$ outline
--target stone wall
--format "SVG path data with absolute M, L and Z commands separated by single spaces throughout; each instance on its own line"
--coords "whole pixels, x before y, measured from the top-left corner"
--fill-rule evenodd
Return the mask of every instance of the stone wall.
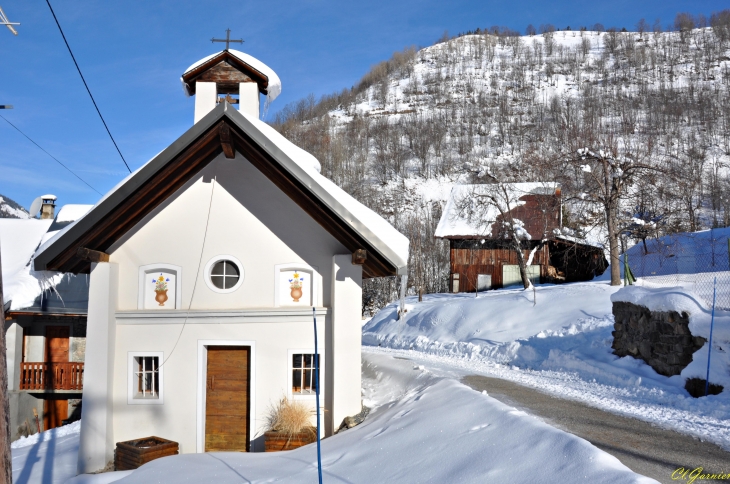
M 613 302 L 614 325 L 612 349 L 617 356 L 631 356 L 643 360 L 660 374 L 667 376 L 678 375 L 692 360 L 692 355 L 707 342 L 705 338 L 692 335 L 689 329 L 689 316 L 686 312 L 666 311 L 668 312 L 651 311 L 645 307 L 626 302 Z

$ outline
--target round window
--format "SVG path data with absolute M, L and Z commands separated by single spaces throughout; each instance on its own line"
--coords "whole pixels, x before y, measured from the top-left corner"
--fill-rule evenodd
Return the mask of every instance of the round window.
M 216 292 L 231 292 L 237 289 L 243 281 L 243 271 L 240 261 L 231 256 L 218 256 L 207 263 L 206 270 L 206 281 L 209 288 Z

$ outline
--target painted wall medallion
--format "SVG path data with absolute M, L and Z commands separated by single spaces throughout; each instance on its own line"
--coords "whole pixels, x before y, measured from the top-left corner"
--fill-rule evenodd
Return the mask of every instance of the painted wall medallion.
M 299 276 L 301 275 L 297 271 L 293 275 L 292 279 L 289 279 L 290 287 L 291 291 L 290 292 L 293 302 L 299 302 L 299 301 L 303 294 L 302 289 L 304 278 Z
M 278 273 L 277 306 L 312 306 L 312 274 L 310 271 L 301 269 L 285 269 Z
M 155 299 L 159 304 L 159 306 L 164 306 L 168 298 L 167 291 L 168 293 L 168 284 L 171 279 L 164 277 L 161 272 L 158 278 L 151 280 L 154 284 L 154 290 L 156 294 Z

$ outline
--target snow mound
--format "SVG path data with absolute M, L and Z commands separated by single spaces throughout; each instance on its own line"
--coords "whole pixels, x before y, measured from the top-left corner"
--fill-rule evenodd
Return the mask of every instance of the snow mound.
M 71 435 L 80 435 L 80 421 L 77 421 L 70 424 L 39 433 L 37 433 L 27 437 L 22 437 L 11 444 L 11 449 L 19 449 L 21 448 L 35 445 L 40 442 L 47 442 L 54 439 L 59 439 Z
M 553 482 L 646 483 L 655 481 L 633 473 L 615 458 L 601 451 L 584 440 L 557 429 L 450 379 L 431 378 L 428 372 L 413 370 L 411 362 L 368 354 L 363 381 L 368 403 L 376 407 L 361 425 L 321 441 L 324 479 L 333 482 L 391 482 L 395 483 L 452 482 L 489 482 L 532 483 L 547 475 Z M 292 451 L 272 453 L 216 453 L 179 455 L 152 461 L 118 482 L 118 484 L 172 482 L 214 482 L 222 484 L 245 482 L 317 482 L 316 445 L 309 445 Z

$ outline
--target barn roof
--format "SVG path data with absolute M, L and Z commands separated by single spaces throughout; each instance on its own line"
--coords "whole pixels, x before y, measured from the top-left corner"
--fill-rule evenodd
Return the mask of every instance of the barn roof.
M 555 195 L 559 193 L 560 185 L 554 182 L 532 182 L 528 183 L 480 184 L 466 184 L 454 186 L 450 194 L 435 233 L 435 237 L 442 238 L 467 238 L 490 237 L 492 230 L 492 226 L 497 220 L 501 211 L 494 205 L 481 205 L 479 217 L 469 217 L 470 208 L 469 201 L 479 197 L 493 195 L 500 203 L 500 208 L 506 211 L 508 205 L 511 211 L 526 204 L 525 197 L 531 195 Z M 542 234 L 530 234 L 535 237 Z
M 363 277 L 375 277 L 407 273 L 409 240 L 381 217 L 360 203 L 319 173 L 319 164 L 313 156 L 297 147 L 265 123 L 252 116 L 240 112 L 227 103 L 221 103 L 167 148 L 133 173 L 103 197 L 84 217 L 69 225 L 38 249 L 34 262 L 36 270 L 54 270 L 76 273 L 88 273 L 91 264 L 77 255 L 78 248 L 106 252 L 132 228 L 220 154 L 233 155 L 233 151 L 238 151 L 348 249 L 353 252 L 359 249 L 367 249 L 367 259 L 363 267 Z

